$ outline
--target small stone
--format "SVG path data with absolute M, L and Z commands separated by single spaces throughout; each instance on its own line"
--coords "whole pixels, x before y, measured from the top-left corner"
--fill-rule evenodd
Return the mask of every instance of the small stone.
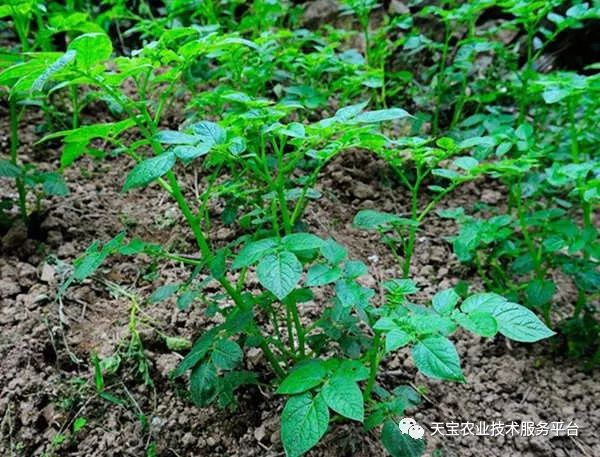
M 262 441 L 264 438 L 266 434 L 265 427 L 264 423 L 262 424 L 254 430 L 254 436 L 257 441 Z
M 70 242 L 60 245 L 57 251 L 58 256 L 62 259 L 76 257 L 78 253 L 73 244 L 73 243 Z
M 486 189 L 482 191 L 481 200 L 481 201 L 488 204 L 495 204 L 499 202 L 502 197 L 500 193 L 500 192 L 494 190 Z
M 396 15 L 401 15 L 408 14 L 410 13 L 410 9 L 402 2 L 397 0 L 391 0 L 388 9 L 389 14 Z
M 40 278 L 42 282 L 50 283 L 54 280 L 55 270 L 53 266 L 47 263 L 44 263 L 42 267 L 41 277 Z
M 280 441 L 280 432 L 277 430 L 272 433 L 270 437 L 270 440 L 272 444 L 278 444 Z
M 216 440 L 212 437 L 208 437 L 206 440 L 207 445 L 210 447 L 214 447 L 216 444 Z
M 355 183 L 355 184 L 352 190 L 354 196 L 359 199 L 364 200 L 370 197 L 374 197 L 376 195 L 373 191 L 372 187 L 369 186 L 359 181 Z
M 246 356 L 247 361 L 253 366 L 255 366 L 259 364 L 262 359 L 262 351 L 258 348 L 253 347 L 248 349 Z
M 18 283 L 14 281 L 8 280 L 0 280 L 0 297 L 5 298 L 14 296 L 20 293 L 20 287 Z

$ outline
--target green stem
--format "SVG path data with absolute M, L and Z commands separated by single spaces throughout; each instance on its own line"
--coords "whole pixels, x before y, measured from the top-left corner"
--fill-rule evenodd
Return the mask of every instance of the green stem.
M 436 104 L 432 124 L 432 132 L 435 137 L 439 130 L 439 120 L 441 108 L 441 97 L 444 89 L 443 80 L 444 76 L 443 74 L 445 70 L 450 41 L 452 35 L 447 21 L 444 21 L 444 42 L 438 71 L 437 75 L 438 79 L 435 90 L 435 96 Z
M 260 344 L 262 350 L 273 369 L 276 375 L 279 379 L 283 379 L 286 375 L 284 371 L 279 364 L 275 356 L 269 347 L 267 342 L 263 339 Z
M 366 384 L 364 392 L 364 396 L 365 400 L 371 400 L 372 393 L 374 386 L 380 362 L 380 348 L 382 341 L 380 332 L 375 331 L 371 353 L 369 359 L 369 365 L 370 363 L 369 372 L 369 377 Z
M 74 129 L 78 128 L 79 124 L 79 111 L 78 94 L 76 85 L 72 85 L 71 88 L 72 113 L 72 128 Z
M 529 103 L 528 88 L 533 66 L 533 58 L 532 51 L 533 47 L 534 29 L 530 23 L 527 28 L 527 60 L 525 69 L 522 76 L 522 89 L 519 98 L 519 111 L 518 124 L 522 123 L 525 119 Z
M 306 353 L 305 348 L 305 334 L 304 329 L 301 323 L 296 303 L 289 303 L 288 308 L 293 319 L 294 324 L 296 332 L 298 342 L 298 346 L 301 356 L 304 357 Z

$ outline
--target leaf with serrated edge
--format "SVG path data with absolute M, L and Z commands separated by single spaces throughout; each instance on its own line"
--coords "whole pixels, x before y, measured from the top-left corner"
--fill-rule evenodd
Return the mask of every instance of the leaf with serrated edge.
M 281 439 L 286 453 L 288 457 L 298 457 L 316 445 L 327 430 L 329 422 L 329 411 L 327 405 L 321 395 L 314 397 L 309 393 L 303 394 L 291 397 L 287 401 L 282 413 L 281 424 Z
M 343 376 L 334 376 L 323 388 L 321 392 L 325 401 L 330 408 L 339 414 L 345 417 L 362 422 L 364 419 L 364 402 L 362 393 L 357 383 Z
M 261 260 L 257 267 L 257 275 L 260 283 L 280 300 L 284 298 L 295 288 L 299 281 L 302 274 L 302 266 L 295 255 L 290 252 L 285 251 L 267 255 Z
M 464 377 L 461 370 L 459 358 L 455 348 L 451 341 L 444 337 L 440 336 L 430 336 L 420 340 L 412 349 L 412 356 L 419 371 L 429 377 L 437 379 L 457 381 L 463 381 Z

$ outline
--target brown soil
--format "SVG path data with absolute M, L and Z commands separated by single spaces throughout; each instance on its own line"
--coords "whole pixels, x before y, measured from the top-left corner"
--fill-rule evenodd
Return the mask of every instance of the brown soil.
M 91 352 L 109 356 L 128 334 L 129 302 L 121 296 L 112 296 L 106 284 L 109 280 L 146 298 L 160 284 L 186 277 L 184 271 L 174 263 L 161 264 L 155 280 L 144 279 L 149 270 L 148 258 L 111 258 L 96 278 L 72 287 L 60 303 L 55 300 L 57 288 L 65 274 L 65 263 L 73 261 L 94 239 L 107 240 L 127 226 L 129 235 L 160 243 L 178 242 L 182 251 L 192 252 L 190 238 L 172 202 L 165 198 L 155 186 L 120 195 L 124 171 L 131 166 L 124 157 L 98 162 L 84 158 L 65 174 L 72 191 L 70 197 L 48 201 L 42 226 L 45 242 L 28 239 L 19 225 L 4 236 L 0 261 L 0 456 L 145 456 L 148 443 L 155 442 L 157 457 L 209 456 L 283 456 L 278 431 L 282 401 L 265 386 L 243 389 L 236 412 L 196 408 L 181 395 L 184 385 L 171 382 L 167 376 L 180 357 L 167 349 L 155 330 L 140 328 L 154 386 L 145 386 L 129 363 L 111 380 L 112 391 L 128 401 L 126 406 L 113 404 L 94 395 Z M 600 409 L 600 386 L 594 373 L 584 373 L 578 365 L 554 352 L 550 341 L 534 345 L 510 345 L 505 339 L 485 340 L 460 333 L 455 338 L 468 384 L 434 382 L 417 374 L 408 354 L 401 351 L 386 362 L 379 381 L 390 388 L 404 383 L 427 388 L 426 399 L 413 415 L 427 429 L 427 456 L 492 456 L 555 457 L 600 455 Z M 346 153 L 328 167 L 319 183 L 324 196 L 307 210 L 307 221 L 315 232 L 332 236 L 348 247 L 352 256 L 370 264 L 369 283 L 399 275 L 398 267 L 377 237 L 351 228 L 351 219 L 358 209 L 371 207 L 400 214 L 407 212 L 407 194 L 394 183 L 385 165 L 365 153 Z M 464 279 L 481 290 L 476 274 L 457 262 L 445 237 L 454 233 L 453 223 L 431 216 L 419 236 L 412 276 L 422 288 L 419 298 L 428 298 L 436 291 Z M 578 437 L 480 437 L 430 436 L 434 423 L 483 421 L 577 421 Z M 385 455 L 376 436 L 364 433 L 358 424 L 337 424 L 310 456 L 362 456 Z M 144 305 L 143 311 L 165 335 L 192 337 L 213 322 L 199 306 L 179 312 L 171 300 L 155 305 Z M 480 201 L 501 206 L 504 196 L 503 189 L 490 181 L 466 185 L 445 204 L 469 207 Z M 56 168 L 58 155 L 53 149 L 33 148 L 33 119 L 25 134 L 24 156 Z M 570 306 L 573 287 L 562 280 L 556 306 Z M 85 417 L 88 423 L 73 437 L 69 432 L 75 417 Z M 214 236 L 222 242 L 235 235 L 229 229 L 216 226 Z M 246 362 L 266 372 L 261 358 L 249 353 Z M 68 436 L 62 444 L 51 444 L 59 432 Z M 0 190 L 4 196 L 14 191 L 3 180 Z M 322 304 L 318 300 L 304 308 L 305 315 Z M 186 188 L 193 187 L 193 172 L 187 172 Z M 0 115 L 1 131 L 6 132 L 6 116 Z M 7 139 L 0 138 L 3 149 Z

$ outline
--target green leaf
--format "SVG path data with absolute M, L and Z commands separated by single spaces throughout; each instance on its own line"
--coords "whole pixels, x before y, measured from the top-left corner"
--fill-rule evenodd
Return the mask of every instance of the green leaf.
M 334 373 L 333 376 L 345 377 L 353 381 L 362 381 L 368 379 L 369 375 L 369 369 L 363 365 L 360 361 L 354 360 L 343 360 L 340 365 Z
M 461 305 L 461 310 L 465 313 L 470 313 L 474 311 L 488 312 L 493 313 L 497 306 L 501 305 L 507 301 L 504 297 L 494 293 L 480 293 L 468 297 Z
M 285 378 L 277 390 L 277 394 L 298 394 L 314 388 L 322 383 L 326 375 L 326 371 L 322 364 L 319 360 L 312 360 L 297 367 Z
M 232 370 L 237 366 L 242 359 L 243 355 L 243 352 L 239 345 L 235 342 L 227 339 L 222 339 L 217 342 L 211 356 L 212 361 L 216 367 L 225 370 Z
M 21 171 L 20 167 L 6 160 L 0 160 L 0 177 L 6 177 L 13 178 L 19 176 Z
M 52 172 L 50 173 L 46 173 L 40 177 L 42 177 L 42 185 L 44 192 L 48 195 L 65 196 L 69 194 L 69 190 L 66 183 L 63 179 L 62 176 L 57 173 Z
M 165 342 L 168 349 L 174 351 L 181 351 L 191 349 L 192 345 L 191 341 L 186 338 L 180 337 L 169 337 L 169 336 L 165 338 Z
M 190 351 L 173 371 L 170 375 L 174 378 L 181 376 L 188 370 L 192 368 L 203 359 L 211 347 L 218 329 L 217 328 L 213 328 L 202 335 L 193 345 Z
M 69 44 L 68 49 L 76 51 L 76 62 L 78 66 L 88 71 L 95 65 L 108 59 L 112 52 L 112 44 L 110 39 L 105 33 L 89 33 L 78 36 Z
M 368 267 L 364 262 L 360 261 L 347 261 L 344 266 L 344 275 L 350 279 L 354 279 L 364 275 L 368 273 Z
M 329 422 L 329 411 L 327 405 L 321 395 L 314 397 L 309 393 L 295 396 L 288 399 L 282 413 L 281 426 L 281 439 L 286 453 L 288 457 L 298 457 L 316 445 L 327 430 Z
M 162 176 L 166 173 L 171 170 L 175 163 L 175 154 L 171 151 L 169 151 L 152 158 L 143 160 L 136 165 L 127 176 L 123 188 L 123 192 L 137 187 L 141 187 L 146 185 Z
M 557 87 L 551 87 L 544 90 L 542 94 L 543 100 L 544 98 L 545 103 L 550 104 L 558 102 L 567 97 L 572 93 L 569 89 Z
M 430 336 L 420 340 L 412 349 L 412 356 L 419 371 L 425 375 L 432 378 L 444 380 L 459 381 L 464 381 L 464 377 L 461 370 L 459 358 L 453 343 L 447 338 L 440 336 Z
M 353 122 L 364 123 L 376 123 L 408 117 L 411 115 L 404 110 L 399 108 L 390 108 L 388 109 L 370 111 L 364 112 L 357 115 L 352 119 Z
M 401 433 L 398 426 L 395 422 L 389 420 L 384 423 L 381 434 L 381 440 L 384 447 L 392 457 L 418 457 L 422 456 L 425 450 L 425 443 L 423 439 L 413 439 L 410 435 Z
M 234 260 L 232 264 L 232 269 L 238 269 L 247 267 L 255 263 L 279 245 L 275 238 L 266 238 L 264 239 L 248 243 L 243 247 Z
M 312 287 L 321 286 L 334 282 L 341 277 L 341 271 L 339 267 L 335 266 L 330 266 L 326 264 L 315 264 L 309 268 L 307 273 L 307 277 L 305 282 L 306 286 Z
M 223 144 L 226 140 L 226 133 L 224 129 L 217 124 L 213 122 L 207 121 L 201 121 L 191 126 L 191 128 L 195 134 L 200 139 L 205 143 L 212 145 Z
M 257 275 L 260 283 L 280 300 L 284 298 L 295 288 L 299 281 L 302 274 L 302 265 L 294 254 L 288 251 L 278 252 L 279 253 L 270 254 L 262 258 L 257 267 Z
M 336 282 L 335 290 L 337 298 L 339 299 L 343 307 L 348 307 L 356 305 L 361 302 L 362 298 L 362 289 L 360 285 L 353 281 L 347 280 L 341 280 Z
M 365 230 L 373 230 L 382 227 L 390 227 L 395 222 L 402 218 L 398 216 L 383 212 L 372 210 L 360 210 L 353 219 L 353 225 L 357 228 Z
M 528 283 L 526 290 L 527 302 L 532 306 L 537 307 L 541 307 L 551 302 L 552 298 L 557 290 L 554 282 L 550 280 L 543 280 L 537 279 Z
M 344 260 L 347 256 L 347 250 L 341 245 L 331 238 L 326 240 L 324 245 L 320 249 L 323 256 L 326 260 L 332 264 L 337 264 Z
M 296 252 L 314 249 L 319 249 L 325 245 L 325 241 L 315 235 L 307 233 L 296 233 L 285 236 L 282 240 L 282 246 L 288 250 Z
M 182 132 L 171 130 L 164 130 L 159 132 L 155 135 L 155 139 L 162 144 L 190 145 L 194 145 L 195 143 L 199 142 L 199 138 L 195 136 L 187 134 Z
M 458 324 L 467 330 L 483 337 L 492 337 L 496 335 L 498 331 L 498 324 L 495 318 L 490 314 L 486 312 L 480 312 L 476 311 L 467 315 L 459 312 L 454 315 L 453 317 Z
M 440 314 L 446 315 L 451 313 L 457 304 L 460 297 L 453 288 L 449 288 L 439 292 L 435 294 L 432 300 L 432 305 L 435 310 Z
M 208 145 L 203 143 L 197 146 L 183 145 L 179 145 L 173 148 L 173 153 L 180 159 L 185 163 L 186 163 L 196 158 L 203 156 L 207 154 L 211 147 Z
M 31 89 L 32 92 L 38 92 L 43 90 L 48 80 L 55 74 L 64 68 L 75 59 L 76 51 L 70 50 L 57 59 L 57 60 L 47 67 L 45 71 L 32 82 Z
M 464 157 L 459 157 L 454 160 L 454 164 L 455 166 L 464 170 L 468 171 L 475 167 L 479 164 L 478 160 L 472 157 L 468 156 L 462 156 Z
M 325 401 L 330 408 L 339 414 L 345 417 L 362 422 L 364 419 L 364 402 L 362 393 L 357 383 L 345 377 L 340 377 L 334 376 L 323 388 L 321 392 Z
M 218 379 L 215 367 L 212 363 L 208 362 L 200 365 L 193 369 L 190 378 L 190 392 L 192 401 L 198 406 L 203 407 L 208 406 L 216 397 L 218 393 Z
M 78 281 L 81 281 L 88 277 L 98 269 L 103 262 L 108 256 L 108 252 L 100 251 L 96 252 L 91 252 L 86 254 L 81 260 L 77 262 L 73 274 L 73 278 Z
M 411 341 L 411 336 L 406 332 L 400 329 L 396 328 L 390 331 L 386 334 L 385 341 L 385 352 L 388 353 L 406 345 Z
M 151 295 L 149 299 L 151 303 L 157 303 L 163 301 L 167 299 L 175 293 L 179 289 L 179 284 L 166 284 L 161 286 L 154 291 Z
M 183 292 L 177 299 L 177 308 L 180 310 L 186 310 L 193 302 L 199 294 L 198 293 L 198 292 L 191 290 L 190 290 Z
M 494 317 L 498 323 L 499 332 L 512 340 L 522 342 L 533 342 L 553 336 L 556 333 L 551 330 L 530 310 L 518 304 L 509 302 L 505 302 L 498 306 L 494 313 Z

